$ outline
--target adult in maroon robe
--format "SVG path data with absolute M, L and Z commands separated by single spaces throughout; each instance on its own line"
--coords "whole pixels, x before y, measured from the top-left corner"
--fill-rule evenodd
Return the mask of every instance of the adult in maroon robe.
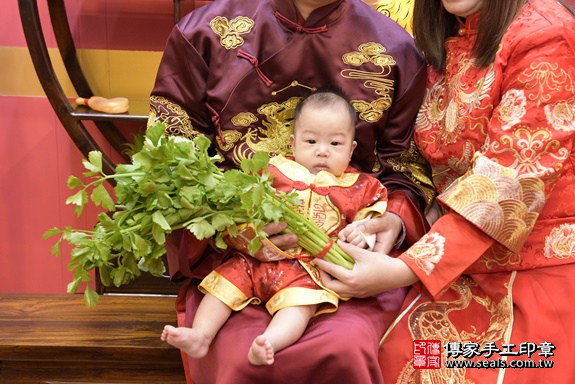
M 290 155 L 289 137 L 292 131 L 294 109 L 300 99 L 311 90 L 327 86 L 339 87 L 348 95 L 358 113 L 355 139 L 358 143 L 351 165 L 380 179 L 389 192 L 388 211 L 400 216 L 404 225 L 404 236 L 406 245 L 420 238 L 427 225 L 421 213 L 433 195 L 432 188 L 424 188 L 430 177 L 412 142 L 413 123 L 424 94 L 426 67 L 409 34 L 397 24 L 358 0 L 325 0 L 323 6 L 310 11 L 312 1 L 298 0 L 296 5 L 291 0 L 219 0 L 197 9 L 183 18 L 170 35 L 151 96 L 150 122 L 159 121 L 165 123 L 170 134 L 191 137 L 202 133 L 213 141 L 213 151 L 223 156 L 222 168 L 233 168 L 256 151 L 266 151 L 272 154 Z M 294 345 L 279 352 L 273 366 L 253 366 L 248 363 L 247 352 L 253 339 L 263 331 L 271 319 L 263 307 L 251 306 L 233 314 L 214 340 L 206 357 L 197 360 L 184 357 L 188 381 L 196 383 L 339 383 L 381 383 L 382 379 L 377 359 L 378 341 L 397 313 L 405 292 L 398 290 L 368 299 L 353 299 L 342 303 L 336 313 L 316 316 L 303 337 Z M 201 295 L 196 288 L 197 281 L 222 262 L 226 254 L 204 241 L 199 243 L 189 232 L 181 231 L 170 236 L 167 245 L 170 273 L 173 279 L 189 278 L 180 292 L 177 303 L 179 325 L 190 326 Z

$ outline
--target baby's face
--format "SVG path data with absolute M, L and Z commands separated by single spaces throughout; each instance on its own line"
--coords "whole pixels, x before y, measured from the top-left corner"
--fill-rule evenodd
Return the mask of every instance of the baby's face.
M 296 161 L 307 168 L 313 175 L 321 171 L 327 171 L 337 176 L 341 175 L 347 167 L 351 158 L 353 151 L 357 144 L 353 139 L 354 135 L 354 129 L 351 118 L 345 108 L 338 109 L 314 106 L 306 106 L 298 117 L 291 140 L 293 152 Z

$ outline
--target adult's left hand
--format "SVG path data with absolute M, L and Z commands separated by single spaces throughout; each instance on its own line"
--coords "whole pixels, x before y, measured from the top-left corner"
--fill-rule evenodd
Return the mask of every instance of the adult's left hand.
M 360 298 L 369 297 L 392 289 L 410 285 L 418 281 L 417 276 L 403 261 L 378 252 L 366 250 L 338 240 L 338 245 L 355 260 L 354 268 L 350 270 L 340 266 L 321 259 L 314 259 L 313 263 L 319 267 L 322 281 L 325 286 L 344 297 L 355 297 Z
M 391 253 L 402 231 L 403 226 L 401 220 L 398 215 L 386 211 L 382 216 L 369 220 L 364 223 L 366 234 L 376 234 L 376 242 L 372 251 L 387 254 Z

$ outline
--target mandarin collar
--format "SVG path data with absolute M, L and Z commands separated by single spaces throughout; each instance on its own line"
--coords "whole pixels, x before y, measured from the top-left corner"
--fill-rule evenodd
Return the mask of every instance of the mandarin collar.
M 293 0 L 270 0 L 271 3 L 275 11 L 279 12 L 280 14 L 296 23 L 308 28 L 319 27 L 323 25 L 330 25 L 338 20 L 348 6 L 347 0 L 338 0 L 314 10 L 305 21 L 295 6 L 295 5 Z
M 461 36 L 476 34 L 479 23 L 480 10 L 467 17 L 464 21 L 459 17 L 457 17 L 459 24 L 459 28 L 458 35 Z
M 273 165 L 281 172 L 285 175 L 289 175 L 289 179 L 293 182 L 306 184 L 309 186 L 313 185 L 319 187 L 337 187 L 348 188 L 352 186 L 356 183 L 360 175 L 357 170 L 350 166 L 348 166 L 342 175 L 336 176 L 329 172 L 325 171 L 319 171 L 316 175 L 312 175 L 309 170 L 302 165 L 296 162 L 292 156 L 285 157 L 281 155 L 278 155 L 271 158 L 269 163 Z

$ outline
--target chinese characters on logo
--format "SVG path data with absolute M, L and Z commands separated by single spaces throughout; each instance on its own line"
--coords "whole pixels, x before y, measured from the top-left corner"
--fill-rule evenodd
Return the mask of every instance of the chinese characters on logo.
M 551 343 L 546 341 L 539 344 L 528 342 L 520 343 L 518 349 L 516 344 L 502 344 L 501 349 L 493 342 L 488 342 L 481 346 L 477 343 L 471 342 L 449 342 L 442 346 L 440 340 L 413 340 L 413 368 L 418 369 L 440 369 L 442 365 L 442 349 L 445 350 L 445 367 L 452 368 L 553 368 L 553 361 L 547 360 L 554 355 L 555 346 Z M 505 359 L 510 356 L 515 357 L 524 356 L 530 360 L 535 354 L 540 357 L 539 361 L 527 360 L 513 360 L 509 362 Z

